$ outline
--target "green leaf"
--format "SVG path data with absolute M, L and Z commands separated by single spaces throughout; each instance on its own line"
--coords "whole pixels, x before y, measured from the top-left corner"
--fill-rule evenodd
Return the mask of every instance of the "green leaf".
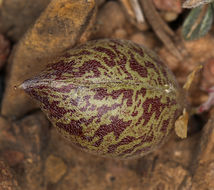
M 183 3 L 182 7 L 185 8 L 194 8 L 201 5 L 210 3 L 214 1 L 214 0 L 187 0 Z
M 212 4 L 208 4 L 208 5 L 196 7 L 197 8 L 192 9 L 188 16 L 183 24 L 182 29 L 182 34 L 185 40 L 192 40 L 197 39 L 207 34 L 211 27 L 213 22 L 213 17 L 214 13 L 213 6 Z

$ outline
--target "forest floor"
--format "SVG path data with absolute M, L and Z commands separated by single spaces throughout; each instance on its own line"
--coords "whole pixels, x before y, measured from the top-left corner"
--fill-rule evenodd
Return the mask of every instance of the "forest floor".
M 87 5 L 88 9 L 75 4 L 88 2 L 86 1 L 70 1 L 80 8 L 69 10 L 69 6 L 65 6 L 67 0 L 60 1 L 65 7 L 64 13 L 59 11 L 62 6 L 57 7 L 48 0 L 28 0 L 6 1 L 2 0 L 0 6 L 0 74 L 1 111 L 0 120 L 0 190 L 66 190 L 70 189 L 83 190 L 214 190 L 214 110 L 210 109 L 202 113 L 195 114 L 191 116 L 188 127 L 188 136 L 185 140 L 177 137 L 174 131 L 167 142 L 159 149 L 141 158 L 133 160 L 117 160 L 95 156 L 84 152 L 74 147 L 58 133 L 35 103 L 20 90 L 14 90 L 14 86 L 18 85 L 26 79 L 39 72 L 52 57 L 75 45 L 89 40 L 103 38 L 114 38 L 127 39 L 145 46 L 155 51 L 175 75 L 178 82 L 181 86 L 186 82 L 188 76 L 196 66 L 203 64 L 203 68 L 196 76 L 188 95 L 188 102 L 193 107 L 198 107 L 208 99 L 207 89 L 214 86 L 214 53 L 213 46 L 214 42 L 213 27 L 206 36 L 192 41 L 185 41 L 182 36 L 182 25 L 189 11 L 181 8 L 181 0 L 154 0 L 156 12 L 163 22 L 163 26 L 156 21 L 146 18 L 142 21 L 142 17 L 131 9 L 126 0 L 116 1 L 98 1 L 97 10 L 94 5 Z M 164 34 L 165 24 L 169 27 L 174 35 L 167 34 L 166 29 Z M 56 14 L 61 15 L 63 19 L 54 20 Z M 64 30 L 68 31 L 65 36 Z M 74 16 L 79 19 L 74 20 Z M 65 24 L 66 28 L 62 29 Z

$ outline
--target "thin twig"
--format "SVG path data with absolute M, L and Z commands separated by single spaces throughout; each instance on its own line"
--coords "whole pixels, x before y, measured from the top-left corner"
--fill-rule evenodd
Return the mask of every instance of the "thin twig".
M 130 2 L 134 10 L 136 17 L 137 22 L 141 23 L 145 22 L 145 19 L 143 14 L 138 0 L 131 0 Z
M 176 47 L 175 47 L 174 43 L 170 37 L 174 37 L 174 33 L 163 20 L 158 13 L 152 1 L 150 0 L 140 0 L 143 10 L 143 12 L 149 23 L 153 29 L 156 34 L 159 38 L 164 44 L 170 52 L 180 60 L 182 60 L 182 57 L 180 53 Z

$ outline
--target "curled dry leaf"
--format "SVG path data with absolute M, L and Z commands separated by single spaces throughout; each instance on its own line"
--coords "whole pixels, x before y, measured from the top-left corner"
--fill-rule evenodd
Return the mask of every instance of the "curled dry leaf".
M 203 67 L 202 65 L 197 65 L 199 66 L 196 66 L 192 72 L 188 75 L 186 82 L 183 87 L 186 91 L 188 91 L 190 87 L 193 82 L 194 78 L 195 80 L 196 73 L 200 71 Z
M 179 136 L 181 138 L 186 138 L 187 136 L 187 124 L 188 126 L 189 115 L 186 111 L 186 109 L 183 110 L 183 115 L 182 115 L 176 120 L 175 125 L 175 131 L 178 137 Z

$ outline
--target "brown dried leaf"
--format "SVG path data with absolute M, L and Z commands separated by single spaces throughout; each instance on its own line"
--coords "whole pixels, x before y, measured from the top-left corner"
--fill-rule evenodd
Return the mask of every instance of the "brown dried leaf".
M 175 125 L 175 129 L 176 135 L 180 137 L 181 138 L 186 138 L 187 136 L 187 129 L 189 117 L 189 115 L 186 111 L 186 109 L 183 110 L 183 115 L 182 115 L 176 120 Z
M 196 73 L 200 71 L 203 67 L 202 65 L 197 65 L 199 66 L 196 66 L 192 72 L 188 75 L 187 80 L 183 87 L 185 90 L 189 90 L 190 87 L 193 82 L 194 78 L 195 80 Z

